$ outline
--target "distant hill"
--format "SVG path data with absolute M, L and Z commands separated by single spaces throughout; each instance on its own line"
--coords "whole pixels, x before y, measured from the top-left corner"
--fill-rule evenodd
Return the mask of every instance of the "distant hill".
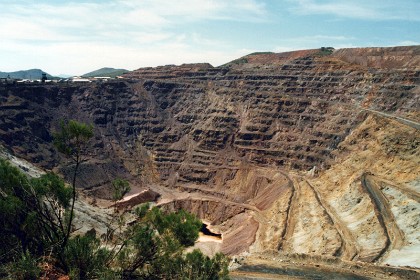
M 12 72 L 1 72 L 0 70 L 0 78 L 5 78 L 9 77 L 13 79 L 27 79 L 40 80 L 42 77 L 42 73 L 46 73 L 40 69 L 31 69 L 29 70 L 24 70 Z M 54 77 L 47 73 L 47 78 L 50 79 Z
M 119 76 L 125 73 L 129 72 L 129 70 L 123 69 L 118 69 L 105 67 L 82 75 L 82 77 L 96 77 L 100 76 L 105 77 L 103 76 L 115 78 L 117 76 Z
M 69 78 L 75 76 L 75 75 L 64 74 L 61 74 L 57 75 L 57 77 L 62 78 Z

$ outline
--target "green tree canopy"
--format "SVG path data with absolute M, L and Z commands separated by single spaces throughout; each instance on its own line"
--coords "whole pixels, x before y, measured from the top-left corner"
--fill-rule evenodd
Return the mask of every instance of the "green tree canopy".
M 89 140 L 93 137 L 93 125 L 79 122 L 75 120 L 70 120 L 66 122 L 62 120 L 60 123 L 60 130 L 54 133 L 53 132 L 54 144 L 58 151 L 73 159 L 76 162 L 80 161 L 82 156 L 85 151 L 86 145 Z

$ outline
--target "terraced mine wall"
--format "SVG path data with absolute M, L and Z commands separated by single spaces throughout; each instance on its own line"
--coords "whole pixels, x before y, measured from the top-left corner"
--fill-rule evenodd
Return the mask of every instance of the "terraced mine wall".
M 219 232 L 224 233 L 224 252 L 235 253 L 235 245 L 245 244 L 244 250 L 262 251 L 267 249 L 301 253 L 327 255 L 373 262 L 383 255 L 389 246 L 389 238 L 373 201 L 369 201 L 369 194 L 360 187 L 356 188 L 372 215 L 370 222 L 372 231 L 378 230 L 378 235 L 360 236 L 341 213 L 340 205 L 334 204 L 333 192 L 318 181 L 306 182 L 304 176 L 321 174 L 333 168 L 351 149 L 341 143 L 377 112 L 395 117 L 419 121 L 420 89 L 420 66 L 416 64 L 419 54 L 419 47 L 382 49 L 380 53 L 369 50 L 339 50 L 331 54 L 316 50 L 311 50 L 279 54 L 253 54 L 219 67 L 213 67 L 208 64 L 191 64 L 140 69 L 126 74 L 122 80 L 88 84 L 22 85 L 0 85 L 0 143 L 14 154 L 47 169 L 57 169 L 66 176 L 72 169 L 58 163 L 63 161 L 53 148 L 51 131 L 58 128 L 59 119 L 73 119 L 94 124 L 95 134 L 89 156 L 80 174 L 80 185 L 94 196 L 109 199 L 109 182 L 116 177 L 125 177 L 140 188 L 147 187 L 188 194 L 188 198 L 176 199 L 163 203 L 169 209 L 188 208 L 213 224 L 220 225 Z M 336 191 L 344 192 L 355 188 L 350 185 L 362 175 L 362 171 L 355 171 L 336 184 Z M 304 216 L 312 212 L 310 223 Z M 357 131 L 361 139 L 369 136 Z M 248 225 L 247 230 L 239 230 L 241 225 Z M 365 63 L 367 58 L 377 64 Z M 418 152 L 418 144 L 411 148 Z M 374 246 L 370 242 L 374 239 L 378 241 Z M 315 231 L 307 230 L 311 224 Z

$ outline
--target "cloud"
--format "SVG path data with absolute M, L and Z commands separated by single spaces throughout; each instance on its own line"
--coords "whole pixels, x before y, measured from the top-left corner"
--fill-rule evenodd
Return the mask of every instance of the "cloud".
M 0 11 L 0 18 L 2 18 L 2 27 L 0 31 L 0 36 L 3 41 L 26 42 L 30 41 L 34 44 L 53 42 L 93 42 L 127 46 L 152 45 L 167 43 L 173 40 L 183 32 L 183 26 L 191 26 L 200 21 L 255 21 L 259 19 L 266 13 L 265 6 L 254 0 L 234 0 L 230 1 L 218 0 L 207 1 L 189 0 L 168 1 L 164 0 L 137 0 L 97 1 L 92 0 L 77 2 L 73 1 L 69 2 L 47 1 L 34 2 L 30 1 L 15 1 L 4 5 Z
M 139 10 L 146 10 L 152 13 L 171 20 L 171 24 L 175 24 L 179 21 L 184 22 L 196 21 L 205 19 L 210 20 L 223 20 L 246 21 L 258 19 L 267 12 L 264 4 L 254 0 L 232 0 L 228 1 L 222 0 L 213 0 L 209 1 L 197 0 L 180 0 L 176 1 L 158 0 L 134 0 L 132 1 L 126 0 L 117 1 L 120 5 L 130 7 L 130 9 Z
M 303 15 L 332 15 L 341 18 L 348 18 L 368 20 L 393 20 L 416 21 L 420 21 L 420 1 L 416 0 L 406 0 L 402 1 L 386 0 L 372 0 L 368 1 L 364 0 L 288 0 L 292 5 L 290 11 L 296 14 Z
M 80 29 L 99 30 L 106 29 L 123 31 L 123 28 L 158 29 L 170 28 L 175 25 L 179 25 L 193 21 L 210 20 L 250 21 L 265 14 L 265 6 L 253 0 L 229 1 L 215 0 L 211 1 L 183 0 L 174 1 L 158 0 L 127 1 L 127 0 L 95 2 L 91 0 L 80 3 L 74 2 L 54 2 L 37 4 L 32 2 L 25 2 L 25 5 L 18 1 L 14 4 L 4 5 L 0 11 L 4 23 L 9 19 L 18 20 L 36 25 L 42 25 L 47 28 L 68 31 L 72 29 Z

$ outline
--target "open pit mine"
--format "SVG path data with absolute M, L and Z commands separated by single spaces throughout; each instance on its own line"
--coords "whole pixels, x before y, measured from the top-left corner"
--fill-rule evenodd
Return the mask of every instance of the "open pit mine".
M 207 63 L 139 69 L 125 74 L 122 79 L 87 83 L 29 84 L 0 84 L 0 135 L 1 153 L 26 171 L 34 169 L 53 170 L 69 180 L 73 170 L 53 147 L 52 131 L 57 130 L 61 119 L 72 119 L 93 124 L 95 133 L 88 159 L 80 168 L 76 222 L 78 231 L 87 231 L 94 227 L 100 233 L 111 208 L 116 207 L 122 211 L 147 201 L 169 211 L 184 209 L 195 214 L 203 221 L 206 235 L 195 245 L 210 255 L 220 251 L 232 257 L 232 279 L 279 279 L 283 276 L 310 279 L 420 279 L 420 46 L 406 47 L 337 49 L 327 48 L 280 53 L 253 53 L 216 68 Z M 110 182 L 117 177 L 128 179 L 132 191 L 116 205 L 111 204 Z

